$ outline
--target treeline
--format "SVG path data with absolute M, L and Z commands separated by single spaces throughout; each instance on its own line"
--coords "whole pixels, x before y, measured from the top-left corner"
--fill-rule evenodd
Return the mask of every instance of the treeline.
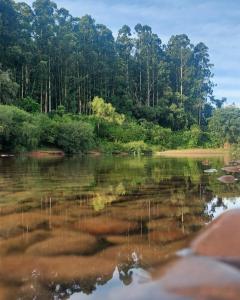
M 192 125 L 190 129 L 178 131 L 173 131 L 168 128 L 164 128 L 159 125 L 142 119 L 138 121 L 132 119 L 122 114 L 117 113 L 114 107 L 99 97 L 95 97 L 90 105 L 92 112 L 90 116 L 66 113 L 62 106 L 50 114 L 45 114 L 38 112 L 39 105 L 34 102 L 24 100 L 24 109 L 20 109 L 12 105 L 0 105 L 0 152 L 19 152 L 32 150 L 42 148 L 49 149 L 58 148 L 69 154 L 78 153 L 85 153 L 90 150 L 99 151 L 103 153 L 116 154 L 128 153 L 131 154 L 149 154 L 155 151 L 174 149 L 205 147 L 221 147 L 225 143 L 239 145 L 240 127 L 240 109 L 235 107 L 229 107 L 215 110 L 212 117 L 210 118 L 207 130 L 203 131 L 198 125 Z M 27 112 L 26 109 L 32 112 Z
M 66 9 L 57 7 L 56 3 L 49 0 L 36 0 L 31 7 L 23 2 L 17 3 L 12 0 L 0 0 L 0 103 L 5 104 L 10 104 L 14 102 L 15 98 L 22 99 L 29 97 L 38 101 L 42 112 L 49 113 L 56 111 L 59 106 L 63 106 L 67 112 L 87 115 L 91 114 L 91 108 L 89 104 L 96 95 L 113 104 L 117 111 L 128 116 L 158 123 L 162 126 L 177 130 L 186 129 L 195 124 L 204 126 L 211 115 L 215 106 L 220 107 L 226 99 L 216 99 L 213 95 L 212 68 L 207 47 L 203 42 L 193 45 L 186 34 L 172 36 L 167 44 L 163 44 L 157 34 L 153 33 L 150 26 L 137 24 L 133 31 L 129 26 L 125 25 L 120 29 L 116 38 L 105 25 L 97 24 L 93 18 L 88 15 L 78 18 L 71 16 Z
M 167 128 L 145 121 L 137 122 L 129 119 L 125 119 L 125 115 L 120 115 L 114 111 L 111 105 L 107 113 L 105 109 L 109 104 L 102 102 L 102 104 L 98 101 L 103 99 L 96 98 L 93 102 L 92 107 L 94 113 L 90 116 L 71 114 L 67 114 L 60 109 L 50 115 L 39 113 L 29 113 L 14 106 L 4 105 L 0 105 L 0 152 L 20 152 L 38 149 L 60 149 L 69 154 L 80 153 L 85 153 L 90 150 L 99 151 L 103 153 L 116 154 L 126 153 L 139 155 L 142 154 L 149 154 L 156 150 L 162 150 L 176 148 L 183 148 L 205 146 L 212 146 L 208 135 L 200 130 L 199 126 L 192 126 L 190 130 L 174 132 Z M 98 105 L 100 103 L 100 110 Z

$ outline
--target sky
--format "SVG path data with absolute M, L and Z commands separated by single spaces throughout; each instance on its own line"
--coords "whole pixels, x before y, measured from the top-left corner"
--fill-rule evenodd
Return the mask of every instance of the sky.
M 165 44 L 172 35 L 184 33 L 188 35 L 192 43 L 204 42 L 209 48 L 210 58 L 213 65 L 214 81 L 217 86 L 214 89 L 214 93 L 218 98 L 226 97 L 229 104 L 234 103 L 240 105 L 240 0 L 123 0 L 119 1 L 107 0 L 55 0 L 59 8 L 64 7 L 75 17 L 89 14 L 95 19 L 97 23 L 102 23 L 110 28 L 115 36 L 122 25 L 126 24 L 133 28 L 138 23 L 151 26 L 154 33 L 157 33 Z M 30 5 L 33 1 L 31 0 L 25 0 Z

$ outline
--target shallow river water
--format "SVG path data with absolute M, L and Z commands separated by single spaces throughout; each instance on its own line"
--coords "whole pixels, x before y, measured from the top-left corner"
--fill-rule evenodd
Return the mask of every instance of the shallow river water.
M 0 299 L 123 299 L 127 293 L 154 279 L 165 264 L 184 249 L 199 230 L 225 210 L 240 206 L 240 184 L 224 185 L 217 180 L 223 173 L 221 169 L 224 164 L 224 158 L 194 159 L 111 157 L 75 157 L 50 160 L 46 159 L 37 160 L 25 157 L 0 159 Z M 220 170 L 215 174 L 208 174 L 203 171 L 210 168 Z

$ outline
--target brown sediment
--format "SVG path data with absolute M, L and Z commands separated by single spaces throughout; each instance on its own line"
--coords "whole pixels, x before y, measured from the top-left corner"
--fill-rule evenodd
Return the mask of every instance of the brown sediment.
M 98 216 L 100 217 L 88 218 L 84 220 L 80 220 L 76 223 L 75 224 L 75 228 L 81 230 L 79 231 L 87 232 L 94 235 L 120 234 L 125 233 L 132 232 L 136 231 L 139 227 L 139 224 L 136 222 L 121 220 L 103 216 Z
M 180 240 L 186 238 L 186 233 L 185 233 L 181 230 L 176 228 L 176 229 L 161 231 L 153 231 L 149 233 L 149 238 L 152 242 L 161 243 L 166 243 L 168 242 Z
M 57 228 L 68 224 L 69 219 L 66 219 L 66 216 L 59 216 L 35 211 L 37 212 L 14 213 L 16 214 L 5 215 L 0 217 L 0 237 L 7 238 L 12 237 L 36 230 L 42 229 L 46 229 L 48 230 L 52 228 Z
M 88 255 L 94 253 L 98 247 L 98 242 L 96 238 L 88 234 L 84 233 L 75 232 L 64 230 L 56 230 L 52 233 L 52 237 L 43 241 L 34 244 L 34 245 L 27 249 L 26 253 L 29 255 L 44 256 L 79 255 Z
M 22 284 L 31 279 L 34 271 L 38 277 L 38 280 L 48 285 L 51 282 L 59 282 L 79 280 L 85 280 L 93 278 L 97 278 L 100 276 L 111 276 L 116 266 L 116 261 L 109 259 L 103 260 L 105 259 L 95 256 L 90 257 L 72 256 L 42 257 L 38 257 L 38 259 L 34 256 L 23 256 L 20 255 L 16 256 L 8 256 L 1 260 L 0 261 L 0 279 L 2 283 L 11 283 Z
M 102 155 L 103 154 L 99 151 L 89 151 L 86 153 L 90 156 L 92 156 L 97 157 Z
M 39 151 L 35 151 L 30 153 L 29 154 L 30 157 L 39 158 L 60 158 L 64 157 L 65 153 L 63 151 L 57 150 L 37 150 Z
M 52 234 L 48 231 L 38 230 L 32 233 L 25 233 L 19 236 L 7 239 L 6 240 L 4 239 L 0 241 L 0 255 L 4 255 L 20 253 L 24 252 L 27 248 L 34 244 L 44 240 L 50 237 L 51 235 Z

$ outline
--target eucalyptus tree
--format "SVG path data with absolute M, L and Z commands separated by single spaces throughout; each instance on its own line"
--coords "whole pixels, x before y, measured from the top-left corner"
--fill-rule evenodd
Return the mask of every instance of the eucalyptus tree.
M 121 87 L 124 91 L 125 92 L 123 94 L 127 97 L 133 97 L 133 93 L 131 89 L 132 87 L 131 77 L 131 73 L 133 66 L 133 59 L 132 55 L 133 53 L 134 41 L 132 36 L 131 29 L 129 26 L 125 25 L 119 30 L 118 35 L 116 41 L 116 48 L 118 56 L 118 80 L 119 78 L 118 84 L 120 83 Z
M 14 63 L 15 63 L 14 59 L 15 55 L 18 50 L 19 32 L 19 23 L 16 9 L 15 8 L 15 2 L 12 0 L 0 0 L 0 62 L 3 68 L 10 68 L 14 69 Z
M 58 106 L 63 106 L 67 112 L 86 114 L 92 114 L 91 100 L 96 96 L 103 98 L 108 102 L 114 104 L 118 111 L 137 118 L 157 122 L 164 126 L 169 126 L 175 130 L 189 128 L 194 124 L 205 126 L 215 107 L 220 107 L 224 101 L 214 98 L 211 67 L 208 49 L 205 44 L 199 43 L 194 46 L 186 34 L 172 36 L 165 46 L 158 35 L 152 32 L 152 28 L 146 25 L 137 24 L 133 31 L 129 26 L 125 25 L 120 29 L 116 41 L 110 29 L 103 24 L 99 24 L 90 16 L 74 17 L 64 8 L 58 8 L 56 4 L 50 0 L 36 0 L 31 7 L 25 3 L 17 3 L 12 0 L 0 0 L 0 62 L 2 69 L 2 82 L 12 83 L 15 87 L 20 86 L 17 96 L 13 93 L 12 97 L 25 98 L 30 97 L 38 101 L 42 112 L 49 113 L 53 110 L 58 110 Z
M 44 107 L 44 112 L 51 112 L 52 108 L 52 68 L 54 48 L 54 41 L 56 34 L 56 29 L 55 16 L 57 9 L 57 5 L 53 2 L 49 0 L 37 0 L 33 3 L 34 15 L 34 20 L 33 24 L 34 34 L 34 39 L 36 44 L 37 50 L 37 59 L 40 66 L 43 72 L 40 84 L 40 93 L 41 103 Z

